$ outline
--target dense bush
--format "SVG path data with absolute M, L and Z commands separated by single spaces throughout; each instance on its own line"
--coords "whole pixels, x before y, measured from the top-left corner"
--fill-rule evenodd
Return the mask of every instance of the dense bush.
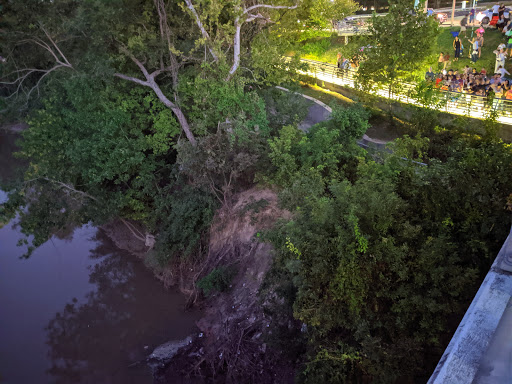
M 184 185 L 177 187 L 169 186 L 162 190 L 159 198 L 155 199 L 154 215 L 156 223 L 155 228 L 158 235 L 155 250 L 155 256 L 160 265 L 166 265 L 174 258 L 186 258 L 202 256 L 202 252 L 207 248 L 207 244 L 209 228 L 218 204 L 214 197 L 209 193 L 193 187 Z
M 427 158 L 428 137 L 406 138 L 397 142 L 393 153 L 381 164 L 350 149 L 364 119 L 350 118 L 353 111 L 339 110 L 337 121 L 350 120 L 353 134 L 347 133 L 347 140 L 340 134 L 318 146 L 316 140 L 329 138 L 333 130 L 324 131 L 322 126 L 313 128 L 306 137 L 287 126 L 270 144 L 274 180 L 282 186 L 281 203 L 295 213 L 293 221 L 281 224 L 270 236 L 277 252 L 272 271 L 267 277 L 265 303 L 270 304 L 269 313 L 293 313 L 295 334 L 300 335 L 301 323 L 306 325 L 303 346 L 306 350 L 301 380 L 306 383 L 349 383 L 372 378 L 376 382 L 410 381 L 430 374 L 453 332 L 509 231 L 510 215 L 506 208 L 512 189 L 512 151 L 508 145 L 492 140 L 470 139 L 453 133 L 449 144 L 444 147 L 445 161 Z M 274 342 L 282 345 L 286 336 L 281 329 L 285 320 L 281 318 L 275 325 Z M 427 161 L 429 166 L 422 166 L 403 159 L 403 155 Z M 351 172 L 340 172 L 349 163 Z M 272 295 L 278 294 L 280 299 L 273 299 Z

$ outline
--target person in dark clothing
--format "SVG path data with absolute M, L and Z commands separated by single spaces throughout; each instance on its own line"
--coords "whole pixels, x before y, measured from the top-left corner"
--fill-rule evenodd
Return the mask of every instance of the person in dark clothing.
M 457 62 L 461 55 L 461 42 L 458 36 L 456 36 L 453 42 L 453 47 L 455 52 L 454 55 L 455 59 L 453 60 Z
M 466 35 L 466 27 L 468 22 L 468 18 L 467 15 L 463 15 L 465 16 L 461 19 L 460 23 L 461 29 L 460 27 L 460 32 L 461 36 L 463 33 L 465 37 Z

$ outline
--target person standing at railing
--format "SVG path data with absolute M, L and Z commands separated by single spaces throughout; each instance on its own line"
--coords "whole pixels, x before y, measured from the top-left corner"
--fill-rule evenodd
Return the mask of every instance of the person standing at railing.
M 496 4 L 492 6 L 492 15 L 493 19 L 495 17 L 499 17 L 499 13 L 500 7 L 499 3 L 496 3 Z
M 355 69 L 359 67 L 359 56 L 356 52 L 352 58 L 351 63 L 351 67 Z
M 503 13 L 500 17 L 500 18 L 496 24 L 497 29 L 501 32 L 504 28 L 506 26 L 506 22 L 504 18 L 504 17 Z
M 511 89 L 510 82 L 509 80 L 505 80 L 500 83 L 500 87 L 502 91 L 503 95 L 504 97 L 506 93 L 506 92 Z
M 450 56 L 449 54 L 445 54 L 443 58 L 444 60 L 443 66 L 443 70 L 446 70 L 446 67 L 450 65 L 451 61 L 450 60 Z
M 509 56 L 512 55 L 512 29 L 509 29 L 506 33 L 505 35 L 508 37 L 507 46 L 507 50 L 509 50 Z
M 430 66 L 428 71 L 426 72 L 425 76 L 425 80 L 428 82 L 433 82 L 435 78 L 435 73 L 433 71 L 432 67 Z
M 497 74 L 498 72 L 501 76 L 501 78 L 502 80 L 505 76 L 505 74 L 511 75 L 510 74 L 505 68 L 502 67 L 504 66 L 499 66 L 499 67 L 496 72 Z
M 461 25 L 460 32 L 461 36 L 463 33 L 465 37 L 466 35 L 466 28 L 468 20 L 467 15 L 464 15 L 460 22 L 460 27 Z
M 348 70 L 350 66 L 350 62 L 347 58 L 341 57 L 340 57 L 338 61 L 338 66 L 337 64 L 338 70 L 338 75 L 342 77 L 343 78 L 345 74 Z
M 477 33 L 478 49 L 478 58 L 482 57 L 481 56 L 481 49 L 482 49 L 484 44 L 484 40 L 483 33 Z

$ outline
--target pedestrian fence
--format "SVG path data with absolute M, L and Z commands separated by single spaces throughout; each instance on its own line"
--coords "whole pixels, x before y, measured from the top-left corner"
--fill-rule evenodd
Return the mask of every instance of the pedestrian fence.
M 497 113 L 497 118 L 498 122 L 508 125 L 512 125 L 512 100 L 497 98 L 493 100 L 492 106 L 489 105 L 486 97 L 462 92 L 440 91 L 445 98 L 439 110 L 447 113 L 471 117 L 471 118 L 484 119 L 492 107 Z M 348 69 L 340 69 L 335 65 L 318 61 L 305 59 L 301 59 L 301 62 L 308 64 L 308 69 L 298 71 L 299 73 L 328 83 L 357 89 L 357 70 L 352 68 Z M 402 83 L 402 89 L 400 93 L 393 93 L 386 89 L 375 89 L 371 92 L 378 96 L 410 104 L 421 106 L 413 96 L 417 85 L 410 83 Z

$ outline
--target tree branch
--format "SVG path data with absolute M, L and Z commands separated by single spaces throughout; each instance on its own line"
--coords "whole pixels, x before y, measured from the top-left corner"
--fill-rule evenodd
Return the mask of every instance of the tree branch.
M 40 27 L 43 31 L 44 32 L 48 39 L 52 44 L 64 60 L 67 65 L 68 63 L 68 66 L 72 66 L 71 65 L 56 43 L 54 41 L 49 34 L 42 25 L 41 23 L 40 26 Z
M 229 81 L 237 70 L 240 64 L 241 35 L 241 28 L 244 23 L 253 21 L 258 18 L 265 19 L 268 23 L 272 21 L 268 18 L 263 16 L 259 13 L 255 15 L 250 13 L 252 11 L 259 8 L 278 9 L 295 9 L 299 5 L 295 4 L 294 6 L 277 6 L 265 4 L 257 4 L 243 10 L 242 15 L 247 15 L 249 16 L 241 21 L 239 15 L 235 19 L 235 34 L 233 39 L 234 53 L 234 57 L 232 66 L 229 71 L 226 81 Z M 235 8 L 235 12 L 238 11 L 237 5 Z
M 122 79 L 136 83 L 140 85 L 146 86 L 150 87 L 149 83 L 146 81 L 141 80 L 137 78 L 133 77 L 118 73 L 115 73 L 114 76 Z
M 293 6 L 277 6 L 265 4 L 258 4 L 253 6 L 252 6 L 244 10 L 243 14 L 247 14 L 253 10 L 259 8 L 279 9 L 295 9 L 298 7 L 298 3 Z
M 166 69 L 163 62 L 163 58 L 161 61 L 161 67 L 162 71 L 165 70 L 171 73 L 173 84 L 173 88 L 177 90 L 178 84 L 178 72 L 179 66 L 178 61 L 173 51 L 174 47 L 171 40 L 171 31 L 167 19 L 167 12 L 165 8 L 164 0 L 153 0 L 159 16 L 159 21 L 161 38 L 166 40 L 169 57 L 169 65 Z M 160 72 L 154 75 L 157 76 Z
M 191 0 L 185 0 L 188 9 L 191 11 L 195 18 L 197 24 L 200 30 L 202 35 L 207 41 L 207 42 L 211 43 L 211 39 L 208 33 L 204 27 L 201 21 L 199 16 L 196 11 L 194 5 L 193 5 Z M 218 62 L 218 57 L 210 46 L 208 48 L 211 54 L 215 61 L 216 62 Z
M 54 67 L 48 69 L 28 68 L 18 69 L 3 76 L 4 81 L 0 81 L 0 85 L 8 86 L 17 84 L 16 90 L 6 97 L 8 99 L 17 95 L 22 91 L 26 96 L 27 100 L 36 89 L 39 94 L 39 87 L 42 80 L 48 75 L 55 70 L 64 67 L 74 69 L 61 50 L 44 27 L 40 23 L 40 27 L 51 44 L 36 36 L 18 41 L 17 44 L 32 43 L 42 48 L 46 51 L 51 54 L 55 61 Z M 29 76 L 36 73 L 43 73 L 34 86 L 27 91 L 23 89 L 23 85 Z M 7 80 L 10 76 L 15 74 L 18 76 L 13 80 Z
M 151 80 L 150 79 L 150 76 L 147 70 L 143 64 L 123 45 L 121 45 L 120 50 L 132 60 L 139 68 L 144 75 L 147 81 Z
M 75 189 L 72 185 L 64 183 L 63 182 L 52 179 L 45 177 L 36 177 L 36 178 L 28 180 L 27 180 L 23 183 L 29 183 L 33 181 L 39 180 L 44 180 L 53 183 L 57 184 L 71 191 L 79 194 L 92 200 L 97 201 L 98 201 L 98 199 L 91 195 L 85 192 Z
M 129 81 L 151 88 L 161 102 L 173 112 L 177 119 L 187 138 L 192 145 L 196 146 L 196 140 L 191 130 L 188 122 L 180 107 L 167 98 L 155 80 L 156 76 L 162 72 L 162 69 L 156 70 L 150 74 L 145 67 L 129 50 L 122 46 L 121 49 L 139 68 L 146 78 L 146 81 L 119 73 L 115 73 L 114 76 Z

